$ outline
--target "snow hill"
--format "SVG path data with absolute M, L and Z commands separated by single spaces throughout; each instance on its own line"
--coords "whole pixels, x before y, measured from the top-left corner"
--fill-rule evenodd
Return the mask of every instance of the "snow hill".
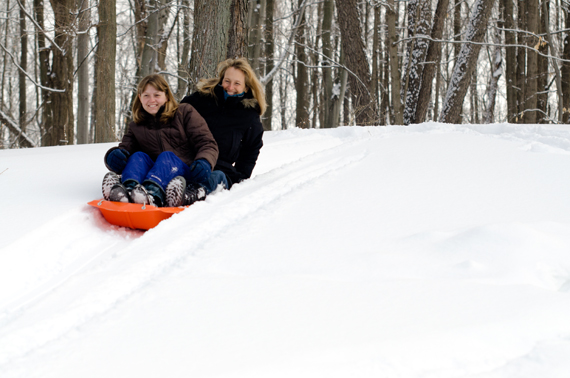
M 263 148 L 253 178 L 227 191 L 217 192 L 145 233 L 109 225 L 87 202 L 101 197 L 100 184 L 105 171 L 103 155 L 112 144 L 103 144 L 0 151 L 0 376 L 33 378 L 144 377 L 375 377 L 568 377 L 570 370 L 570 128 L 539 125 L 447 125 L 429 123 L 408 127 L 346 127 L 330 130 L 290 130 L 265 133 Z

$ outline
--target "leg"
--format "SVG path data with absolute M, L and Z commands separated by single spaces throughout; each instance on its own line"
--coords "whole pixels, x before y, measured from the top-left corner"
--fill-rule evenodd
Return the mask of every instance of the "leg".
M 228 188 L 228 182 L 226 176 L 222 171 L 217 170 L 212 172 L 209 179 L 203 183 L 202 184 L 206 190 L 207 195 L 208 194 L 216 190 L 219 185 L 222 184 L 224 189 Z
M 143 182 L 148 173 L 153 167 L 155 163 L 152 160 L 146 153 L 140 152 L 136 152 L 128 159 L 127 164 L 122 174 L 122 182 L 124 183 L 128 180 L 133 180 L 137 183 Z
M 168 151 L 160 154 L 153 166 L 144 177 L 144 181 L 149 181 L 154 183 L 161 187 L 163 191 L 170 181 L 175 177 L 180 175 L 185 176 L 189 170 L 189 167 L 179 158 L 172 152 Z

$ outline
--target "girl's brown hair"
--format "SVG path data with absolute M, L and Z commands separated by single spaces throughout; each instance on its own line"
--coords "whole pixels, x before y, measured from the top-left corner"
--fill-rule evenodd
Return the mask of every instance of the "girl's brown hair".
M 143 108 L 140 99 L 141 94 L 143 93 L 147 85 L 151 85 L 157 90 L 165 93 L 167 100 L 164 106 L 165 108 L 160 119 L 161 123 L 165 123 L 174 116 L 178 108 L 178 104 L 166 80 L 160 74 L 152 74 L 143 78 L 138 85 L 137 91 L 137 95 L 133 103 L 132 112 L 134 122 L 138 124 L 144 121 Z
M 218 73 L 218 77 L 207 79 L 203 79 L 196 85 L 199 92 L 210 95 L 215 97 L 215 87 L 222 82 L 227 69 L 231 67 L 243 71 L 245 78 L 246 91 L 251 90 L 254 98 L 256 99 L 260 109 L 260 115 L 263 115 L 267 107 L 263 87 L 246 58 L 240 58 L 236 59 L 228 59 L 219 63 L 217 69 Z

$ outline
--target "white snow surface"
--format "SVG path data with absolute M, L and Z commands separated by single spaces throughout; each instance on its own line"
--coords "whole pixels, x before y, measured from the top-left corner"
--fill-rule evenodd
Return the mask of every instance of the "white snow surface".
M 570 357 L 570 128 L 540 125 L 450 125 L 429 123 L 406 127 L 347 127 L 325 130 L 291 130 L 268 132 L 253 177 L 227 191 L 219 191 L 146 232 L 111 226 L 87 202 L 101 197 L 104 152 L 116 143 L 0 151 L 0 376 L 33 378 L 144 377 L 533 377 L 569 377 Z

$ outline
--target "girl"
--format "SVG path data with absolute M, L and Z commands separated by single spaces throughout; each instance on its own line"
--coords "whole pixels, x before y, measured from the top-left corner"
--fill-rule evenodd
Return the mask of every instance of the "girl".
M 264 91 L 251 66 L 245 58 L 225 60 L 218 65 L 218 77 L 202 80 L 198 83 L 196 92 L 185 98 L 180 102 L 192 105 L 204 118 L 218 145 L 219 155 L 215 169 L 224 173 L 227 184 L 224 183 L 227 188 L 251 176 L 262 146 L 263 128 L 260 119 L 266 108 Z M 184 205 L 188 196 L 185 194 L 171 205 Z M 171 186 L 184 185 L 183 180 L 179 178 L 172 182 Z M 192 193 L 192 184 L 186 191 Z
M 111 148 L 104 157 L 105 164 L 110 171 L 103 180 L 103 195 L 106 200 L 149 204 L 157 206 L 165 206 L 167 197 L 166 187 L 174 177 L 181 176 L 189 183 L 196 184 L 194 191 L 194 200 L 203 199 L 206 193 L 213 191 L 226 177 L 220 172 L 211 172 L 218 159 L 218 147 L 206 123 L 199 113 L 189 104 L 177 104 L 166 80 L 158 74 L 153 74 L 142 79 L 138 86 L 137 95 L 132 108 L 133 120 L 129 125 L 128 130 L 118 147 Z

